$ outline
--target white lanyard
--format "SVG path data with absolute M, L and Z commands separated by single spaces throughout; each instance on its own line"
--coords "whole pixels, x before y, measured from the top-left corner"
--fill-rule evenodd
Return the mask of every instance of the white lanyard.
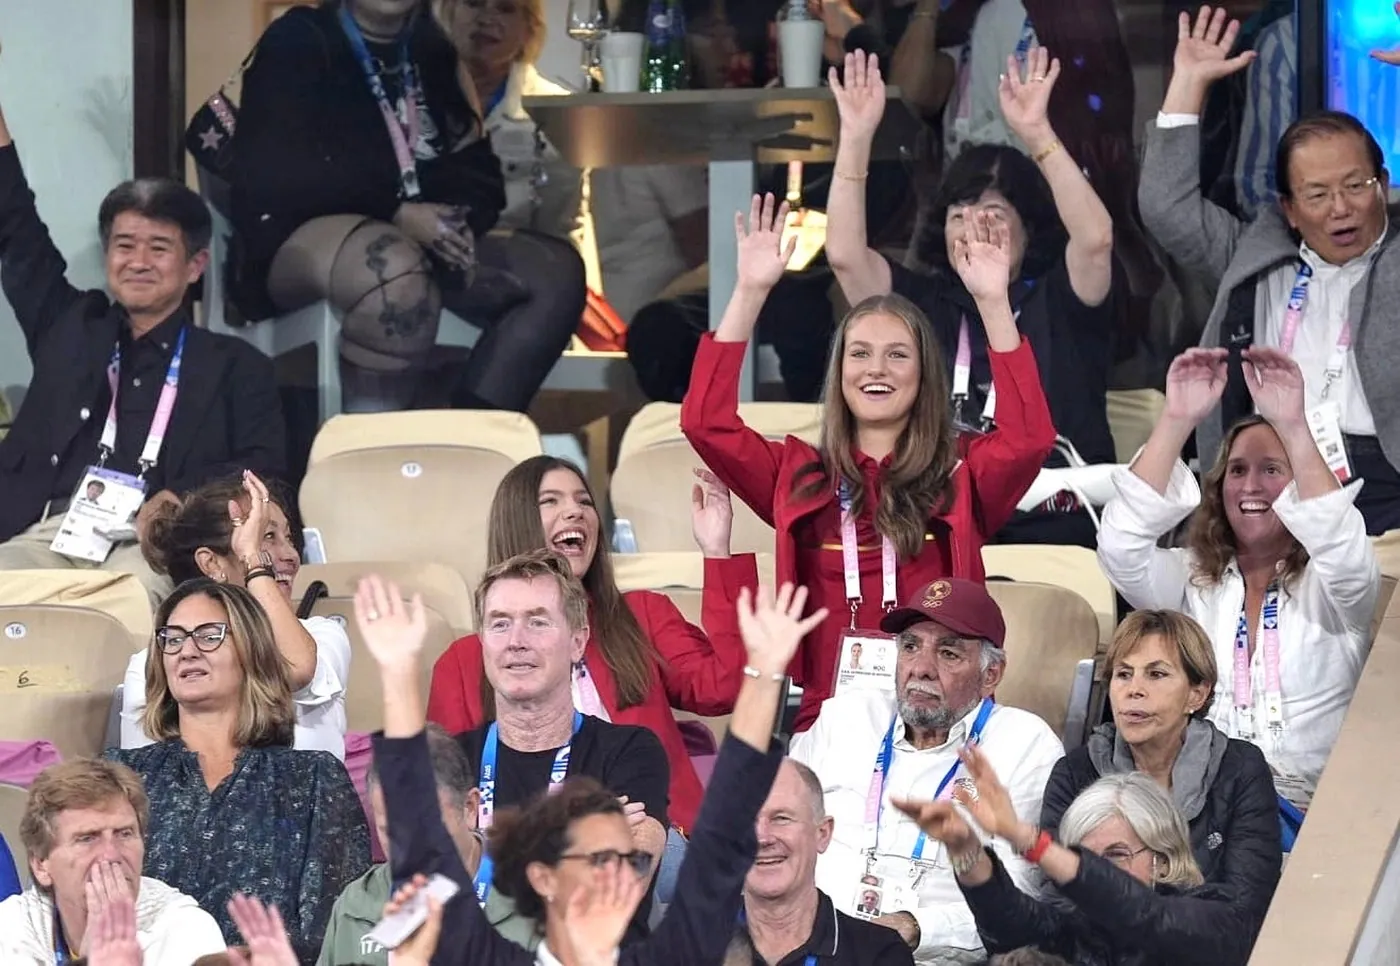
M 841 535 L 844 577 L 846 595 L 851 611 L 851 627 L 855 627 L 857 609 L 862 600 L 859 561 L 859 550 L 854 516 L 851 510 L 851 501 L 848 482 L 842 480 L 838 490 L 841 519 Z M 886 611 L 892 610 L 898 603 L 896 578 L 897 556 L 892 541 L 882 533 L 881 539 L 882 587 L 882 605 Z
M 955 417 L 969 395 L 971 380 L 971 357 L 969 324 L 965 314 L 960 321 L 958 343 L 953 375 L 953 397 Z M 995 384 L 991 384 L 988 389 L 981 417 L 983 425 L 989 425 L 994 421 L 996 400 Z
M 1298 330 L 1301 324 L 1308 298 L 1313 269 L 1305 262 L 1300 261 L 1285 313 L 1283 326 L 1280 337 L 1280 350 L 1291 358 Z M 1326 400 L 1332 386 L 1344 373 L 1351 344 L 1351 333 L 1349 320 L 1344 320 L 1336 342 L 1331 351 L 1324 373 L 1324 383 L 1320 396 L 1321 402 Z
M 139 458 L 139 477 L 143 479 L 147 472 L 156 465 L 168 428 L 177 396 L 181 364 L 187 329 L 182 327 L 158 399 L 156 410 L 144 445 Z M 114 348 L 107 372 L 111 393 L 111 400 L 99 444 L 98 466 L 104 466 L 115 450 L 117 435 L 117 412 L 121 356 L 120 342 Z

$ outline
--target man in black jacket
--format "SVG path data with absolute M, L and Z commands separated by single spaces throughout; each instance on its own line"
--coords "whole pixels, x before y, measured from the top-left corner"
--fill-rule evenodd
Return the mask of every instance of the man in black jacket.
M 102 568 L 136 573 L 156 600 L 169 583 L 151 572 L 126 528 L 142 533 L 155 508 L 214 478 L 249 469 L 267 479 L 282 476 L 286 467 L 285 429 L 271 361 L 242 342 L 194 327 L 184 296 L 206 266 L 212 222 L 200 197 L 171 180 L 144 179 L 122 183 L 105 198 L 98 215 L 110 297 L 99 291 L 81 291 L 66 281 L 66 263 L 40 218 L 8 129 L 0 116 L 0 283 L 24 334 L 34 376 L 10 433 L 0 443 L 0 569 Z M 73 498 L 95 476 L 104 484 L 104 511 Z

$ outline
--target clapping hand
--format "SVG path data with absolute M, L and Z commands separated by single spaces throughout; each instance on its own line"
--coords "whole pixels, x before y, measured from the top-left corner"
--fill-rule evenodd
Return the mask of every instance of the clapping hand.
M 1014 56 L 1007 59 L 1007 72 L 1000 78 L 999 97 L 1002 114 L 1009 128 L 1034 152 L 1045 146 L 1041 142 L 1051 140 L 1048 118 L 1048 105 L 1052 91 L 1062 69 L 1058 58 L 1051 59 L 1046 48 L 1037 46 L 1031 49 L 1026 57 L 1025 76 L 1023 80 L 1020 63 Z
M 1303 376 L 1296 362 L 1278 349 L 1256 346 L 1243 352 L 1245 381 L 1258 413 L 1276 429 L 1295 428 L 1306 424 Z
M 885 110 L 886 92 L 876 55 L 857 52 L 845 54 L 844 78 L 834 65 L 828 72 L 829 86 L 837 103 L 840 137 L 869 140 L 873 138 Z
M 243 474 L 243 486 L 248 498 L 248 508 L 246 512 L 237 500 L 229 500 L 228 511 L 233 528 L 230 544 L 234 557 L 241 562 L 256 557 L 262 548 L 264 535 L 268 525 L 270 494 L 265 484 L 253 472 L 245 470 Z
M 427 622 L 421 595 L 415 594 L 410 602 L 405 603 L 397 586 L 374 574 L 361 578 L 354 600 L 355 619 L 362 639 L 381 669 L 416 667 L 426 634 Z
M 756 600 L 748 587 L 741 590 L 738 605 L 739 627 L 747 651 L 749 665 L 766 677 L 783 674 L 803 638 L 827 618 L 827 608 L 821 608 L 805 618 L 801 616 L 808 596 L 806 588 L 784 583 L 775 598 L 766 586 L 759 589 Z
M 964 218 L 964 237 L 955 240 L 951 257 L 952 264 L 971 295 L 976 299 L 1005 298 L 1009 284 L 1012 258 L 1010 228 L 1004 219 L 978 209 L 968 218 Z
M 143 954 L 137 939 L 135 901 L 122 869 L 114 864 L 98 862 L 90 870 L 85 885 L 88 925 L 84 939 L 88 966 L 142 966 Z
M 275 905 L 266 906 L 257 898 L 243 894 L 235 894 L 228 904 L 229 914 L 247 944 L 247 954 L 230 952 L 230 961 L 237 966 L 299 966 L 299 961 L 292 947 L 283 921 Z
M 1395 66 L 1400 66 L 1400 48 L 1396 48 L 1391 50 L 1372 50 L 1371 57 L 1381 62 Z M 1400 17 L 1400 3 L 1395 3 L 1395 13 Z
M 960 749 L 959 756 L 972 782 L 972 788 L 961 782 L 955 784 L 954 796 L 969 812 L 978 825 L 988 834 L 1006 839 L 1019 847 L 1023 823 L 1016 812 L 1009 793 L 1002 784 L 988 760 L 976 745 L 970 744 Z
M 578 966 L 614 966 L 620 942 L 646 890 L 648 881 L 634 872 L 629 864 L 620 861 L 594 870 L 591 884 L 577 887 L 570 896 L 564 911 L 564 930 Z
M 735 222 L 738 253 L 738 287 L 766 294 L 780 279 L 796 248 L 797 238 L 795 233 L 784 246 L 782 236 L 789 210 L 787 202 L 776 204 L 774 194 L 753 195 L 747 223 L 742 212 L 736 213 Z
M 1228 20 L 1225 7 L 1214 8 L 1202 5 L 1193 23 L 1189 12 L 1184 11 L 1179 15 L 1178 38 L 1173 64 L 1173 78 L 1202 90 L 1215 82 L 1244 68 L 1256 58 L 1254 51 L 1246 51 L 1231 57 L 1230 53 L 1234 46 L 1240 30 L 1239 20 Z
M 697 467 L 692 470 L 698 482 L 692 486 L 692 526 L 694 539 L 706 558 L 727 558 L 730 554 L 733 512 L 730 490 L 708 469 Z
M 1195 428 L 1219 403 L 1227 384 L 1228 351 L 1222 348 L 1191 348 L 1172 361 L 1166 380 L 1166 401 L 1162 417 Z

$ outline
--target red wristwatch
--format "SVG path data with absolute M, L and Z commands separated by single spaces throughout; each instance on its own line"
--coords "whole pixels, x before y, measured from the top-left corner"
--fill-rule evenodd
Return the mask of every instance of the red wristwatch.
M 1032 865 L 1037 865 L 1053 842 L 1053 837 L 1046 831 L 1040 829 L 1034 843 L 1031 848 L 1022 853 L 1023 858 Z

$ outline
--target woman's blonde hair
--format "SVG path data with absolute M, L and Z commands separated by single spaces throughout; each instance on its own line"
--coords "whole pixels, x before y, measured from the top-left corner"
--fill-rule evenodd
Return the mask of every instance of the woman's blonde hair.
M 1193 713 L 1193 717 L 1204 718 L 1212 705 L 1218 677 L 1218 669 L 1212 644 L 1205 630 L 1192 618 L 1175 610 L 1145 610 L 1132 611 L 1119 625 L 1105 655 L 1104 674 L 1111 681 L 1114 668 L 1137 648 L 1144 639 L 1150 636 L 1161 636 L 1170 650 L 1174 650 L 1190 685 L 1194 687 L 1206 685 L 1207 693 L 1204 703 Z
M 1235 535 L 1226 517 L 1223 487 L 1235 441 L 1245 432 L 1257 426 L 1273 428 L 1262 416 L 1252 415 L 1235 423 L 1225 435 L 1217 460 L 1203 479 L 1201 502 L 1194 514 L 1188 532 L 1186 543 L 1192 554 L 1193 583 L 1204 586 L 1220 583 L 1227 567 L 1239 552 Z M 1283 561 L 1278 577 L 1281 586 L 1287 587 L 1303 573 L 1309 558 L 1302 544 L 1294 538 L 1291 549 Z
M 808 499 L 845 481 L 849 491 L 852 513 L 858 516 L 864 509 L 868 494 L 852 453 L 856 438 L 855 419 L 845 401 L 842 388 L 846 340 L 853 324 L 872 315 L 890 315 L 903 323 L 909 331 L 919 363 L 920 382 L 907 422 L 898 440 L 888 468 L 882 471 L 879 502 L 874 513 L 876 530 L 891 539 L 901 557 L 909 560 L 922 552 L 929 516 L 942 512 L 952 500 L 952 474 L 958 462 L 957 438 L 952 426 L 945 361 L 926 318 L 912 302 L 896 294 L 871 296 L 854 306 L 839 325 L 833 339 L 823 390 L 823 411 L 818 460 L 799 469 L 794 480 L 794 499 Z
M 537 62 L 547 39 L 547 24 L 543 8 L 543 0 L 516 0 L 527 23 L 528 37 L 516 62 L 532 65 Z M 459 57 L 466 59 L 471 53 L 457 43 L 454 30 L 457 20 L 461 15 L 460 8 L 467 0 L 432 0 L 431 11 L 435 20 L 457 48 Z
M 286 659 L 278 651 L 270 622 L 262 607 L 245 588 L 201 578 L 182 582 L 161 605 L 154 620 L 157 631 L 166 626 L 178 604 L 195 596 L 204 596 L 219 604 L 227 615 L 228 632 L 222 647 L 233 647 L 243 673 L 234 743 L 238 747 L 292 746 L 296 718 Z M 179 706 L 170 689 L 163 653 L 158 637 L 152 636 L 146 664 L 146 707 L 142 721 L 145 732 L 155 742 L 179 737 Z
M 1177 808 L 1155 779 L 1141 772 L 1131 772 L 1102 777 L 1079 794 L 1066 810 L 1060 824 L 1060 840 L 1067 847 L 1076 846 L 1104 822 L 1113 818 L 1122 819 L 1154 855 L 1154 878 L 1156 882 L 1184 889 L 1202 885 L 1204 878 L 1193 856 L 1187 825 Z

